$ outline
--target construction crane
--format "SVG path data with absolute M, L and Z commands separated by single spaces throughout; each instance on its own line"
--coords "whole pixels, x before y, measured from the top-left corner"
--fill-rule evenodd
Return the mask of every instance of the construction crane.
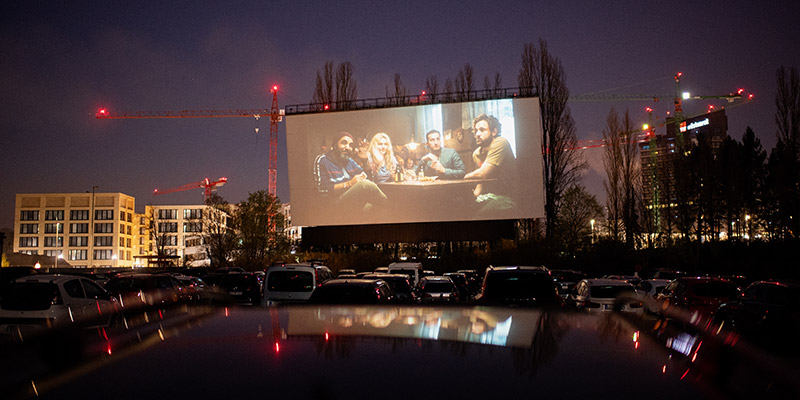
M 735 92 L 722 95 L 700 96 L 681 91 L 680 80 L 683 73 L 679 72 L 672 77 L 675 82 L 675 94 L 609 94 L 605 95 L 593 94 L 570 96 L 569 101 L 649 101 L 658 102 L 663 99 L 672 98 L 674 106 L 674 115 L 667 119 L 667 123 L 674 123 L 678 124 L 688 118 L 683 114 L 682 100 L 723 99 L 730 103 L 744 97 L 744 89 L 739 89 Z M 631 142 L 643 142 L 654 139 L 655 125 L 652 124 L 652 110 L 649 106 L 647 110 L 650 120 L 650 122 L 646 128 L 628 133 L 637 135 L 630 138 Z M 600 139 L 590 140 L 576 141 L 576 146 L 566 150 L 581 150 L 606 146 L 605 140 Z M 739 104 L 739 105 L 753 100 L 753 94 L 748 94 L 745 102 Z M 659 127 L 664 126 L 665 122 L 657 125 Z M 715 109 L 710 106 L 709 111 Z
M 154 195 L 158 195 L 200 188 L 204 188 L 204 200 L 208 200 L 212 193 L 214 191 L 219 187 L 223 186 L 227 181 L 227 177 L 221 177 L 216 181 L 212 181 L 207 178 L 198 182 L 194 182 L 177 187 L 164 190 L 155 189 L 153 193 Z
M 271 89 L 272 97 L 272 103 L 270 109 L 200 110 L 160 111 L 114 112 L 104 108 L 99 110 L 95 115 L 96 119 L 131 119 L 154 118 L 199 118 L 251 117 L 257 119 L 264 117 L 270 117 L 269 163 L 268 192 L 272 197 L 277 197 L 277 146 L 278 122 L 282 121 L 284 110 L 279 110 L 277 98 L 278 86 L 274 84 Z M 195 186 L 187 189 L 199 187 Z

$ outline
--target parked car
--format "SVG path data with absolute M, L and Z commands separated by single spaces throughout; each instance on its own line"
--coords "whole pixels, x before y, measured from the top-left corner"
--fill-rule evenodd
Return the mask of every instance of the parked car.
M 489 266 L 486 271 L 483 281 L 481 293 L 475 299 L 475 303 L 485 305 L 562 307 L 564 303 L 558 292 L 556 285 L 548 269 L 542 266 L 516 266 L 494 267 Z
M 655 300 L 657 296 L 671 281 L 667 279 L 647 279 L 641 281 L 636 287 L 636 291 L 647 300 L 644 303 L 646 311 L 653 312 L 658 312 L 658 305 Z
M 231 300 L 239 304 L 259 305 L 261 303 L 262 291 L 261 283 L 256 275 L 252 273 L 231 272 L 222 277 L 216 287 L 229 296 Z
M 581 280 L 586 278 L 586 275 L 582 271 L 568 270 L 551 270 L 550 273 L 554 280 L 558 285 L 559 293 L 562 298 L 566 298 L 569 293 L 576 284 Z
M 572 291 L 567 298 L 569 303 L 577 309 L 593 312 L 622 311 L 639 313 L 643 311 L 643 305 L 641 301 L 634 299 L 633 300 L 626 298 L 628 296 L 635 297 L 635 290 L 634 286 L 625 280 L 617 279 L 598 278 L 596 279 L 584 279 L 577 283 Z
M 741 295 L 722 304 L 717 310 L 714 316 L 715 321 L 722 324 L 724 328 L 740 333 L 749 339 L 759 344 L 783 351 L 791 350 L 796 355 L 800 347 L 797 343 L 796 338 L 800 332 L 800 284 L 796 282 L 779 281 L 775 282 L 761 281 L 750 284 Z
M 451 272 L 443 274 L 443 276 L 448 277 L 454 282 L 458 291 L 459 297 L 461 301 L 471 301 L 473 295 L 466 276 L 465 273 Z
M 333 279 L 325 282 L 313 291 L 308 301 L 311 304 L 376 304 L 395 303 L 396 299 L 394 293 L 385 281 L 378 279 Z
M 14 333 L 20 336 L 24 333 L 41 329 L 76 324 L 83 327 L 108 326 L 118 313 L 117 303 L 109 293 L 93 281 L 87 278 L 73 275 L 40 274 L 19 278 L 10 284 L 5 295 L 0 302 L 0 333 Z
M 409 280 L 412 285 L 416 287 L 422 277 L 423 271 L 423 267 L 421 263 L 417 262 L 395 262 L 388 265 L 388 273 L 393 274 L 401 273 L 409 276 Z
M 264 286 L 264 291 L 263 300 L 268 304 L 279 302 L 304 302 L 309 299 L 314 289 L 318 287 L 328 280 L 333 279 L 333 274 L 329 268 L 315 262 L 310 263 L 294 264 L 284 264 L 269 266 L 266 272 L 266 283 Z
M 180 282 L 170 274 L 124 273 L 111 278 L 105 285 L 107 291 L 116 297 L 122 309 L 136 309 L 144 306 L 169 305 L 194 301 L 191 292 L 184 287 Z
M 418 299 L 417 293 L 411 285 L 408 276 L 403 274 L 374 273 L 364 276 L 364 279 L 380 279 L 388 283 L 394 292 L 398 302 L 400 303 L 411 304 L 416 303 Z
M 460 301 L 459 292 L 455 284 L 451 278 L 443 276 L 427 276 L 422 278 L 418 286 L 419 294 L 419 301 L 424 304 L 431 303 L 455 303 Z
M 673 281 L 663 289 L 656 298 L 656 303 L 664 309 L 670 306 L 676 306 L 692 312 L 699 312 L 706 316 L 711 316 L 720 305 L 738 297 L 740 293 L 740 289 L 735 283 L 723 278 L 711 277 L 683 277 Z
M 205 300 L 211 298 L 211 289 L 204 280 L 198 277 L 178 274 L 174 276 L 184 287 L 195 300 Z
M 337 277 L 346 276 L 356 275 L 356 271 L 353 269 L 342 269 L 338 272 Z

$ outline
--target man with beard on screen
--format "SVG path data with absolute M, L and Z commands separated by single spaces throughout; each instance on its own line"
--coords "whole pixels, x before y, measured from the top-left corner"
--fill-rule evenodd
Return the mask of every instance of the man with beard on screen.
M 515 188 L 516 160 L 508 140 L 501 136 L 501 125 L 498 119 L 493 116 L 482 114 L 473 120 L 473 129 L 478 147 L 473 153 L 473 160 L 479 168 L 465 175 L 463 179 L 492 179 L 492 181 L 477 184 L 473 192 L 476 198 L 477 209 L 476 216 L 480 218 L 510 218 L 515 207 Z
M 375 183 L 367 179 L 366 173 L 351 157 L 353 150 L 353 136 L 347 132 L 339 132 L 329 151 L 317 157 L 314 168 L 317 190 L 333 200 L 333 204 L 340 206 L 341 213 L 360 212 L 374 213 L 384 208 L 387 200 L 386 196 Z

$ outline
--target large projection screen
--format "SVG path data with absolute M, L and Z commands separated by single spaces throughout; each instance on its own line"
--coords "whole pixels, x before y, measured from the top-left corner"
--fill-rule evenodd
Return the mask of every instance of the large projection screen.
M 544 216 L 540 107 L 538 98 L 531 97 L 337 112 L 289 115 L 286 119 L 289 177 L 293 226 L 353 225 L 539 218 Z M 435 147 L 438 136 L 440 148 Z

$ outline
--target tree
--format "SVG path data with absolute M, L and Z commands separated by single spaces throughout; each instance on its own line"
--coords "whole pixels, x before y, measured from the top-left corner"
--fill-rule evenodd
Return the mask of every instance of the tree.
M 237 239 L 235 231 L 231 225 L 233 221 L 232 217 L 233 213 L 230 204 L 214 192 L 205 202 L 208 208 L 203 216 L 203 244 L 212 266 L 219 268 L 227 267 L 235 254 Z
M 352 109 L 353 103 L 357 98 L 357 86 L 353 76 L 353 65 L 348 61 L 341 63 L 338 67 L 336 77 L 336 97 L 337 109 L 342 110 Z
M 775 101 L 777 110 L 775 117 L 776 123 L 778 127 L 778 139 L 797 152 L 797 148 L 800 144 L 800 79 L 796 68 L 792 67 L 788 70 L 782 65 L 777 71 L 776 75 L 777 85 L 777 91 Z
M 386 90 L 387 94 L 387 98 L 391 98 L 394 105 L 402 105 L 407 95 L 407 90 L 405 85 L 402 81 L 399 73 L 394 74 L 394 89 L 393 94 L 390 94 L 388 86 Z
M 435 103 L 439 94 L 438 76 L 434 75 L 430 75 L 426 80 L 425 87 L 426 93 L 432 103 Z
M 485 76 L 484 83 L 484 93 L 490 97 L 497 98 L 502 97 L 502 79 L 500 73 L 497 71 L 494 77 L 494 81 L 492 81 L 488 75 Z
M 263 269 L 272 262 L 287 255 L 290 246 L 287 239 L 282 233 L 285 221 L 277 199 L 262 190 L 251 194 L 247 200 L 238 204 L 235 214 L 234 225 L 238 231 L 240 244 L 237 256 L 237 264 L 247 270 Z
M 471 100 L 474 89 L 473 69 L 468 62 L 458 73 L 455 80 L 454 86 L 457 101 L 467 101 Z
M 591 241 L 592 229 L 592 225 L 591 221 L 598 219 L 602 216 L 603 211 L 595 196 L 589 193 L 581 185 L 572 185 L 563 193 L 562 206 L 559 211 L 558 227 L 560 232 L 561 242 L 567 252 L 571 254 L 575 252 L 583 245 Z
M 773 214 L 784 237 L 795 237 L 800 231 L 800 172 L 800 112 L 800 79 L 796 68 L 792 67 L 788 70 L 782 65 L 777 71 L 777 89 L 775 101 L 777 110 L 775 117 L 778 128 L 778 142 L 770 155 L 768 166 L 773 199 L 776 201 L 777 209 Z
M 606 174 L 606 178 L 603 183 L 606 195 L 607 219 L 606 218 L 608 234 L 612 240 L 619 240 L 622 227 L 623 201 L 622 173 L 623 157 L 621 146 L 621 130 L 617 112 L 612 108 L 607 116 L 606 125 L 602 133 L 605 144 L 603 160 L 604 167 Z
M 323 67 L 322 72 L 317 72 L 316 82 L 312 102 L 316 104 L 325 104 L 334 109 L 345 110 L 351 108 L 354 102 L 357 98 L 357 86 L 353 76 L 353 65 L 348 61 L 339 64 L 334 73 L 334 65 L 332 61 L 327 61 Z
M 625 232 L 625 242 L 628 248 L 633 248 L 638 237 L 641 231 L 639 224 L 638 201 L 642 198 L 638 192 L 640 187 L 641 177 L 638 146 L 633 136 L 640 131 L 634 128 L 633 123 L 630 117 L 628 110 L 626 109 L 622 125 L 622 134 L 620 146 L 622 150 L 622 181 L 623 197 L 622 201 L 623 219 L 623 224 Z
M 569 97 L 569 90 L 566 85 L 566 76 L 560 61 L 549 53 L 546 41 L 540 39 L 538 48 L 531 43 L 525 45 L 522 57 L 522 67 L 518 76 L 518 82 L 522 92 L 528 95 L 539 94 L 542 123 L 542 150 L 544 161 L 546 236 L 551 240 L 556 232 L 558 214 L 561 197 L 565 190 L 580 179 L 582 171 L 586 168 L 586 164 L 578 152 L 569 150 L 575 147 L 576 142 L 575 125 L 569 109 L 566 104 Z
M 156 208 L 150 205 L 146 210 L 145 218 L 148 224 L 147 229 L 152 246 L 150 250 L 155 252 L 156 258 L 156 264 L 159 266 L 166 266 L 173 265 L 172 259 L 176 254 L 174 248 L 167 248 L 170 246 L 177 246 L 177 215 L 168 215 L 174 210 L 162 210 L 165 212 L 164 217 L 156 214 Z

